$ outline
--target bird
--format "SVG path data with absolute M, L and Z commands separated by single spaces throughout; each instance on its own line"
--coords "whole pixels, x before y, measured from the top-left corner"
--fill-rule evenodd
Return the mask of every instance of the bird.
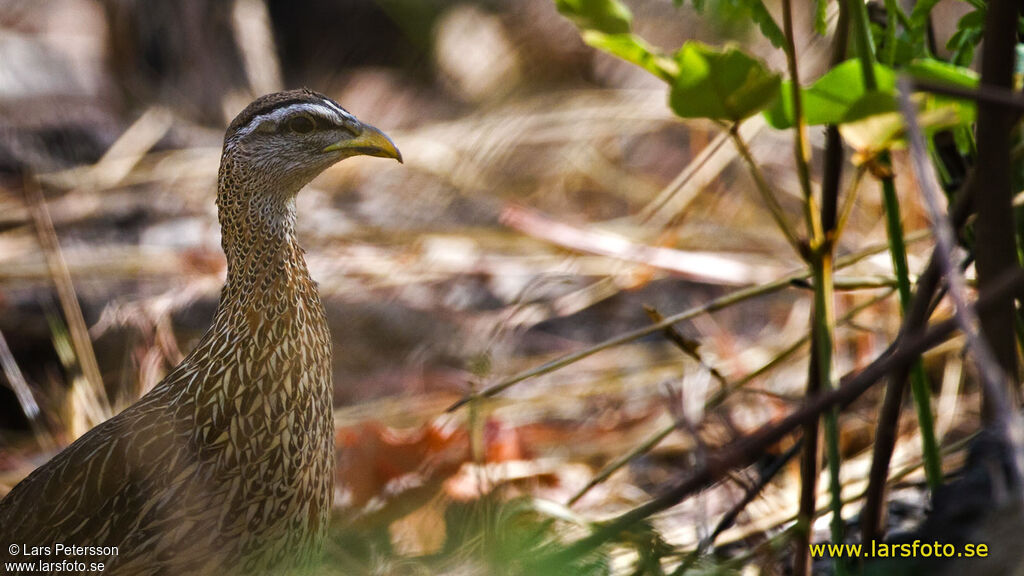
M 323 544 L 333 497 L 332 345 L 324 308 L 296 237 L 296 194 L 319 173 L 344 158 L 361 155 L 403 160 L 390 137 L 358 119 L 329 97 L 305 88 L 269 94 L 256 99 L 237 115 L 226 130 L 218 175 L 216 201 L 228 271 L 212 324 L 187 356 L 136 403 L 92 429 L 22 480 L 0 502 L 0 561 L 54 561 L 55 545 L 88 547 L 77 560 L 104 564 L 104 574 L 115 576 L 285 574 L 312 564 Z

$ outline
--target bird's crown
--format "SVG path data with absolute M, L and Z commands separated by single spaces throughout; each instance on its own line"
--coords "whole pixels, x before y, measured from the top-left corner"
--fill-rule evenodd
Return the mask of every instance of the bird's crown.
M 278 167 L 293 167 L 314 168 L 315 173 L 344 158 L 357 155 L 366 155 L 392 158 L 401 161 L 401 155 L 390 138 L 374 127 L 363 123 L 333 100 L 319 93 L 306 89 L 299 89 L 270 94 L 256 99 L 231 122 L 225 134 L 225 155 L 232 155 L 241 148 L 247 148 L 251 158 L 266 161 L 276 158 Z
M 265 127 L 277 128 L 282 120 L 292 117 L 305 117 L 309 115 L 322 119 L 329 124 L 340 125 L 357 122 L 354 116 L 329 97 L 309 89 L 298 89 L 269 94 L 256 99 L 238 114 L 226 130 L 226 140 L 230 141 Z

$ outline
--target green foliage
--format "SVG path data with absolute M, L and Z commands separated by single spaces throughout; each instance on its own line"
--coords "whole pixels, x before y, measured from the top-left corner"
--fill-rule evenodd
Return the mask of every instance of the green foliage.
M 506 501 L 499 496 L 491 495 L 474 502 L 464 504 L 454 503 L 445 512 L 446 537 L 444 555 L 453 558 L 473 558 L 486 574 L 497 576 L 554 576 L 566 574 L 585 576 L 609 576 L 610 568 L 606 550 L 599 549 L 569 562 L 557 560 L 558 553 L 564 549 L 565 543 L 562 536 L 568 526 L 577 522 L 568 515 L 556 509 L 560 506 L 528 498 L 519 498 Z
M 936 83 L 957 86 L 967 89 L 976 89 L 980 82 L 978 74 L 970 69 L 936 59 L 919 59 L 908 64 L 905 70 L 914 80 L 935 82 Z M 971 126 L 976 116 L 976 103 L 970 100 L 960 100 L 940 95 L 928 95 L 928 107 L 933 109 L 943 106 L 955 108 L 960 121 L 952 132 L 956 147 L 960 154 L 966 157 L 972 156 L 974 148 Z M 941 172 L 946 170 L 938 162 Z
M 917 0 L 909 17 L 912 33 L 922 38 L 925 36 L 927 29 L 930 14 L 932 10 L 939 2 L 939 0 Z
M 559 11 L 575 22 L 581 28 L 584 41 L 598 49 L 641 67 L 671 85 L 669 103 L 676 114 L 684 118 L 704 118 L 737 122 L 763 109 L 777 97 L 780 78 L 757 59 L 734 47 L 718 50 L 698 42 L 688 42 L 672 57 L 661 54 L 642 39 L 629 31 L 631 15 L 626 7 L 615 0 L 555 0 Z
M 746 23 L 752 21 L 757 25 L 761 33 L 777 48 L 782 48 L 784 44 L 784 35 L 781 29 L 765 6 L 763 0 L 713 0 L 710 4 L 705 0 L 691 0 L 692 5 L 699 13 L 706 14 L 718 19 L 720 23 L 729 24 L 739 22 Z M 683 4 L 685 0 L 673 0 L 678 7 Z M 824 18 L 822 17 L 822 33 L 824 30 Z M 825 0 L 819 0 L 823 6 Z M 824 15 L 824 9 L 822 8 L 822 16 Z
M 761 0 L 743 0 L 747 7 L 753 20 L 758 26 L 761 32 L 776 48 L 780 48 L 784 45 L 785 39 L 784 34 L 767 9 Z
M 895 89 L 895 74 L 893 70 L 880 64 L 875 64 L 875 74 L 879 90 L 872 95 L 866 90 L 860 62 L 854 58 L 838 65 L 808 87 L 801 90 L 804 116 L 808 125 L 839 124 L 860 119 L 872 114 L 896 110 Z M 794 119 L 791 81 L 782 82 L 780 97 L 765 114 L 769 124 L 778 129 L 784 129 L 794 126 Z
M 778 97 L 780 80 L 778 75 L 767 69 L 763 63 L 733 46 L 720 51 L 699 42 L 688 42 L 674 55 L 680 71 L 672 84 L 669 100 L 670 106 L 677 115 L 684 118 L 705 118 L 738 122 L 761 110 Z
M 632 18 L 632 14 L 626 6 L 616 0 L 554 0 L 559 12 L 571 20 L 579 27 L 585 30 L 592 30 L 607 34 L 629 34 Z
M 827 33 L 827 7 L 828 3 L 827 0 L 815 0 L 815 15 L 814 24 L 816 33 L 823 36 Z
M 630 31 L 631 13 L 619 0 L 555 0 L 559 10 L 583 29 L 583 39 L 590 45 L 644 69 L 670 84 L 669 105 L 678 117 L 738 122 L 763 109 L 768 122 L 779 130 L 795 126 L 791 82 L 781 82 L 781 78 L 756 58 L 733 46 L 717 49 L 698 42 L 688 42 L 672 57 L 661 53 Z M 801 92 L 805 120 L 808 125 L 841 125 L 844 137 L 864 158 L 902 144 L 903 128 L 897 107 L 894 66 L 873 64 L 877 90 L 866 90 L 863 64 L 855 58 L 839 64 Z M 914 54 L 927 54 L 924 32 L 936 0 L 921 0 L 909 17 L 901 11 L 897 2 L 888 0 L 886 25 L 875 29 L 885 60 L 916 78 L 971 88 L 978 86 L 976 75 L 962 66 L 928 58 L 913 59 Z M 975 117 L 974 103 L 931 94 L 918 99 L 922 125 L 928 132 L 952 127 L 961 133 Z M 744 11 L 761 26 L 762 33 L 780 47 L 784 36 L 760 0 L 690 0 L 698 11 L 720 8 Z M 961 60 L 969 61 L 976 38 L 980 38 L 985 5 L 977 0 L 968 0 L 977 8 L 960 20 L 959 41 Z M 825 24 L 820 12 L 815 25 L 821 30 Z
M 905 120 L 899 111 L 884 112 L 880 106 L 869 110 L 858 110 L 861 120 L 845 123 L 840 126 L 840 131 L 846 141 L 855 151 L 854 161 L 859 163 L 874 158 L 879 152 L 905 147 Z M 916 94 L 913 98 L 917 108 L 917 120 L 926 136 L 931 137 L 940 131 L 953 129 L 954 133 L 965 130 L 975 121 L 975 106 L 969 102 L 926 94 Z M 866 99 L 857 105 L 871 108 L 870 102 Z
M 972 62 L 975 48 L 980 42 L 984 34 L 985 4 L 977 5 L 975 10 L 964 15 L 957 23 L 957 30 L 947 42 L 946 47 L 951 53 L 950 61 L 956 65 L 967 66 Z
M 664 574 L 661 564 L 664 557 L 668 556 L 674 551 L 674 547 L 667 542 L 653 525 L 648 521 L 641 521 L 620 535 L 622 543 L 633 549 L 637 555 L 636 563 L 631 574 L 636 575 L 646 575 L 655 576 Z
M 903 122 L 898 110 L 896 96 L 896 74 L 892 68 L 876 63 L 874 68 L 878 89 L 873 91 L 866 90 L 861 66 L 858 60 L 852 59 L 839 64 L 808 87 L 801 90 L 804 116 L 808 125 L 840 124 L 843 136 L 861 157 L 872 157 L 880 151 L 903 145 Z M 929 95 L 918 98 L 920 110 L 919 122 L 929 134 L 940 129 L 965 126 L 975 119 L 974 103 L 940 96 Z M 919 59 L 908 64 L 904 69 L 915 78 L 970 88 L 976 87 L 978 81 L 976 74 L 967 69 L 933 59 Z M 771 108 L 765 111 L 765 117 L 774 128 L 783 129 L 794 126 L 794 119 L 791 84 L 784 81 L 780 90 L 780 97 Z
M 976 72 L 965 67 L 934 59 L 920 59 L 912 62 L 906 67 L 906 72 L 916 80 L 925 80 L 943 84 L 955 85 L 963 88 L 974 89 L 979 85 L 979 78 Z
M 675 61 L 658 53 L 641 38 L 633 34 L 626 33 L 620 34 L 608 34 L 594 30 L 587 30 L 583 32 L 583 40 L 589 45 L 643 68 L 670 84 L 678 73 L 678 67 Z
M 876 46 L 880 46 L 880 50 L 879 61 L 889 66 L 893 66 L 896 61 L 896 55 L 898 46 L 897 39 L 897 34 L 898 30 L 897 19 L 900 9 L 895 0 L 885 0 L 886 16 L 886 23 L 884 32 L 882 33 L 883 41 L 880 43 L 876 42 Z
M 912 60 L 916 54 L 920 56 L 924 55 L 923 49 L 924 43 L 915 47 L 909 34 L 905 33 L 896 34 L 891 32 L 895 28 L 872 23 L 870 25 L 871 35 L 879 56 L 878 61 L 889 66 L 900 66 Z
M 856 151 L 854 161 L 860 163 L 872 159 L 880 152 L 905 146 L 905 124 L 902 116 L 898 111 L 878 113 L 878 107 L 873 107 L 869 114 L 861 114 L 862 120 L 846 123 L 840 126 L 840 131 L 847 143 Z M 948 103 L 939 103 L 933 98 L 916 98 L 918 105 L 918 122 L 927 136 L 931 136 L 938 131 L 965 125 L 973 121 L 973 111 L 966 106 Z
M 906 73 L 917 80 L 926 81 L 955 86 L 967 89 L 976 89 L 980 82 L 978 74 L 972 70 L 936 59 L 920 59 L 912 62 L 905 68 Z M 948 109 L 960 119 L 954 123 L 960 138 L 969 136 L 969 127 L 976 119 L 976 103 L 972 100 L 959 99 L 937 94 L 927 94 L 924 100 L 924 110 L 929 111 L 935 111 L 944 108 Z M 961 144 L 961 149 L 966 152 L 973 147 Z

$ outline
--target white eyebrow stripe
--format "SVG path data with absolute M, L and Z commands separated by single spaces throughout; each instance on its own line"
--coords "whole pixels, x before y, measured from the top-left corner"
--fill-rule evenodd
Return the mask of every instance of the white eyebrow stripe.
M 333 102 L 329 100 L 325 100 L 324 103 L 325 104 L 335 111 L 342 117 L 348 120 L 353 121 L 355 120 L 355 117 L 345 110 Z
M 266 121 L 279 122 L 296 111 L 301 110 L 332 122 L 339 124 L 349 121 L 356 121 L 355 117 L 338 106 L 328 101 L 324 101 L 320 103 L 303 102 L 276 109 L 269 113 L 256 116 L 247 124 L 236 132 L 232 140 L 236 140 L 250 133 Z

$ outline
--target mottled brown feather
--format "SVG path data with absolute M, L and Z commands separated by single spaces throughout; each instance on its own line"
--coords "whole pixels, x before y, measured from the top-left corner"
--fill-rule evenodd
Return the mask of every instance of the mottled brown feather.
M 10 560 L 8 545 L 51 546 L 56 542 L 84 546 L 118 546 L 118 555 L 88 560 L 107 563 L 105 574 L 114 576 L 280 574 L 309 562 L 322 543 L 333 493 L 331 345 L 324 310 L 294 234 L 294 193 L 325 165 L 297 166 L 293 177 L 272 172 L 287 169 L 274 149 L 260 149 L 251 142 L 225 149 L 219 174 L 217 204 L 229 270 L 212 327 L 185 359 L 137 403 L 93 429 L 23 480 L 0 503 L 0 561 Z M 228 127 L 225 142 L 256 117 L 296 103 L 324 103 L 327 98 L 307 89 L 262 96 L 242 111 Z

